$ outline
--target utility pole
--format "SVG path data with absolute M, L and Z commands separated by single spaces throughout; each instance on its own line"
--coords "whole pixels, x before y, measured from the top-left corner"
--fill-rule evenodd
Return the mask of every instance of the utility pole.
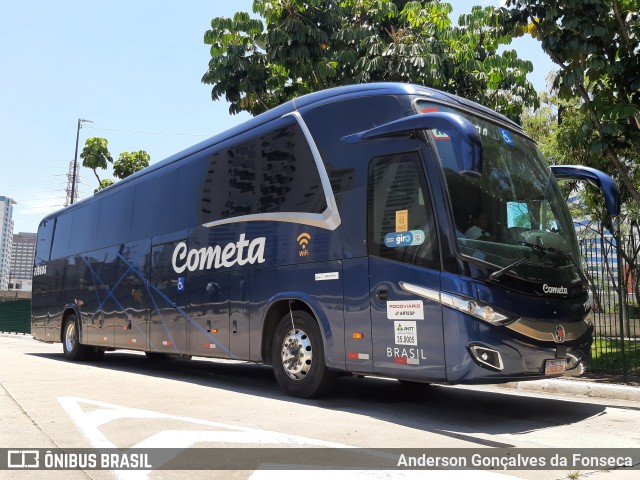
M 79 136 L 80 129 L 82 128 L 82 123 L 93 123 L 92 121 L 79 118 L 77 126 L 77 132 L 75 148 L 75 154 L 73 166 L 72 182 L 71 189 L 70 204 L 74 203 L 75 197 L 76 191 L 75 193 L 77 174 L 77 160 L 78 156 Z

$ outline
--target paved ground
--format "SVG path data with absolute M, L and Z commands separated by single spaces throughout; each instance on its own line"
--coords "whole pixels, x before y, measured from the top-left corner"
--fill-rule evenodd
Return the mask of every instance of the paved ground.
M 453 453 L 468 449 L 496 450 L 541 448 L 552 453 L 568 447 L 584 449 L 611 447 L 640 450 L 640 404 L 634 387 L 561 379 L 522 383 L 510 386 L 430 387 L 408 388 L 395 381 L 376 378 L 339 378 L 337 388 L 328 399 L 302 400 L 285 396 L 276 385 L 270 368 L 241 362 L 224 362 L 199 359 L 149 362 L 143 353 L 109 352 L 103 362 L 67 362 L 62 356 L 61 345 L 35 342 L 28 336 L 0 336 L 0 410 L 2 417 L 0 448 L 70 449 L 104 447 L 127 448 L 144 446 L 156 448 L 198 446 L 205 455 L 220 456 L 220 452 L 246 452 L 242 448 L 285 447 L 304 466 L 310 448 L 356 447 L 377 450 L 389 448 L 443 449 Z M 576 476 L 576 470 L 460 471 L 318 471 L 301 469 L 293 472 L 247 468 L 222 472 L 150 471 L 137 472 L 82 470 L 0 472 L 0 478 L 14 480 L 31 479 L 177 479 L 208 478 L 261 480 L 301 476 L 307 479 L 403 479 L 558 480 Z M 578 478 L 593 480 L 636 480 L 638 471 L 580 469 Z

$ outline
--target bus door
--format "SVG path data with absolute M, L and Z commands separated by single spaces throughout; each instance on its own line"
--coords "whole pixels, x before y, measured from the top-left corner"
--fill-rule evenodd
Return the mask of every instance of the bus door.
M 370 292 L 374 371 L 400 378 L 430 381 L 445 380 L 445 368 L 441 303 L 424 297 L 424 293 L 437 295 L 440 289 L 440 260 L 434 216 L 420 152 L 412 151 L 373 158 L 369 164 L 368 181 L 368 241 Z
M 190 319 L 189 326 L 190 350 L 191 355 L 224 358 L 229 358 L 229 273 L 226 269 L 220 272 L 212 271 L 195 272 L 191 274 L 188 282 L 189 298 L 189 307 L 188 311 Z
M 188 354 L 188 320 L 186 316 L 186 271 L 179 275 L 173 270 L 172 257 L 175 249 L 182 240 L 153 245 L 151 252 L 150 297 L 149 310 L 150 314 L 149 331 L 149 347 L 151 351 L 175 354 Z

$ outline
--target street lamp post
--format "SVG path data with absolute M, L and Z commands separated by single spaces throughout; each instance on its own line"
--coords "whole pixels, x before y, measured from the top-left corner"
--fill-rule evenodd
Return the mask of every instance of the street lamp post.
M 74 204 L 75 194 L 76 177 L 77 167 L 78 150 L 79 142 L 79 132 L 82 127 L 82 123 L 93 123 L 92 121 L 79 118 L 77 126 L 77 132 L 75 148 L 75 155 L 74 160 L 72 180 L 71 193 L 70 204 Z

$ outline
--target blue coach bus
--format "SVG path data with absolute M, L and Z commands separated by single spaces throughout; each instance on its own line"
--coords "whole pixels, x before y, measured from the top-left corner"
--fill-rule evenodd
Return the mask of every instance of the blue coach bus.
M 64 355 L 69 361 L 96 358 L 113 349 L 134 349 L 152 356 L 197 356 L 254 361 L 272 365 L 277 382 L 291 396 L 310 397 L 324 392 L 338 372 L 396 378 L 408 382 L 441 383 L 497 383 L 559 375 L 567 371 L 580 371 L 588 361 L 592 338 L 587 283 L 583 274 L 572 219 L 554 178 L 585 179 L 600 186 L 611 215 L 619 210 L 619 192 L 609 176 L 585 167 L 549 167 L 530 138 L 516 124 L 489 109 L 453 95 L 415 85 L 381 83 L 328 89 L 293 100 L 137 173 L 89 198 L 44 218 L 39 226 L 33 284 L 33 334 L 38 340 L 62 343 Z

